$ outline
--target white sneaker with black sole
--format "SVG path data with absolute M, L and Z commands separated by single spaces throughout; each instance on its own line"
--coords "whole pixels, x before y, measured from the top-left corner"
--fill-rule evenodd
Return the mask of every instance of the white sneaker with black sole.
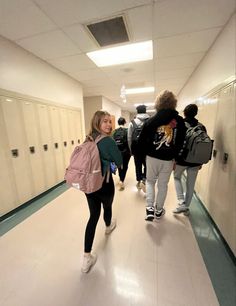
M 189 215 L 189 208 L 184 205 L 180 205 L 174 210 L 173 211 L 174 214 L 179 214 L 183 213 L 185 215 Z

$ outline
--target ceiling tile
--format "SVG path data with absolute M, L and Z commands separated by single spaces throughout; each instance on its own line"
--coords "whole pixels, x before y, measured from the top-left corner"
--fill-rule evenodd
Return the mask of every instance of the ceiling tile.
M 168 70 L 188 68 L 192 67 L 192 68 L 196 67 L 205 54 L 204 52 L 201 52 L 197 53 L 187 54 L 170 57 L 160 58 L 155 58 L 155 70 L 163 71 Z
M 0 34 L 4 36 L 9 39 L 14 40 L 34 35 L 40 33 L 50 31 L 56 29 L 56 25 L 33 3 L 27 0 L 10 0 L 1 0 L 0 15 Z
M 85 28 L 86 27 L 80 24 L 74 24 L 74 25 L 67 27 L 63 28 L 63 31 L 70 37 L 73 42 L 75 42 L 78 47 L 84 52 L 89 52 L 94 51 L 100 48 L 98 45 L 89 33 Z
M 48 62 L 55 66 L 63 71 L 65 71 L 68 73 L 72 72 L 76 72 L 80 70 L 94 69 L 98 67 L 85 55 L 83 54 L 78 54 L 78 55 L 63 57 L 61 58 L 48 60 Z
M 232 13 L 235 9 L 235 0 L 167 0 L 155 4 L 154 33 L 154 38 L 158 38 L 175 35 L 176 34 L 192 32 L 199 31 L 203 29 L 207 29 L 212 27 L 216 27 L 223 26 L 227 21 L 230 17 Z
M 207 51 L 214 41 L 216 37 L 220 32 L 221 28 L 215 28 L 213 29 L 203 30 L 203 31 L 184 34 L 155 40 L 156 47 L 157 51 L 157 58 L 173 56 L 184 54 L 192 53 L 203 52 Z
M 31 52 L 45 60 L 49 59 L 58 58 L 75 54 L 81 53 L 81 51 L 62 31 L 58 30 L 42 34 L 28 38 L 22 39 L 17 41 L 17 45 L 18 44 L 27 50 Z

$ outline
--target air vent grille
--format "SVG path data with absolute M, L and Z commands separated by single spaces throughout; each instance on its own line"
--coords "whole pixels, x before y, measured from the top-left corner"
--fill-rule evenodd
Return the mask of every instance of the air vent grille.
M 87 27 L 90 32 L 101 47 L 128 42 L 129 40 L 128 33 L 125 24 L 123 16 L 119 16 L 111 19 L 98 22 L 90 24 L 87 25 Z

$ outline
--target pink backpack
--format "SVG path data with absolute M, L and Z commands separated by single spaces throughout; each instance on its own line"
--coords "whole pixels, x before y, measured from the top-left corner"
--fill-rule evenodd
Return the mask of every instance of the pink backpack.
M 102 187 L 103 182 L 104 178 L 102 175 L 101 162 L 98 148 L 97 144 L 102 138 L 107 137 L 101 135 L 94 140 L 90 137 L 86 138 L 85 142 L 75 148 L 72 154 L 70 159 L 70 163 L 67 169 L 66 168 L 65 179 L 67 184 L 89 194 L 98 190 Z

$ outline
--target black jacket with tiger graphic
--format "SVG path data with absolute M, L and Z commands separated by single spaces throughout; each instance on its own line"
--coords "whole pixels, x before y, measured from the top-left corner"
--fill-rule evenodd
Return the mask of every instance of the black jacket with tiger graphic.
M 171 160 L 176 158 L 183 145 L 185 137 L 186 129 L 183 118 L 179 115 L 177 111 L 172 109 L 160 109 L 156 114 L 146 121 L 141 132 L 138 143 L 138 147 L 140 148 L 140 154 L 148 155 L 148 156 L 163 160 Z

